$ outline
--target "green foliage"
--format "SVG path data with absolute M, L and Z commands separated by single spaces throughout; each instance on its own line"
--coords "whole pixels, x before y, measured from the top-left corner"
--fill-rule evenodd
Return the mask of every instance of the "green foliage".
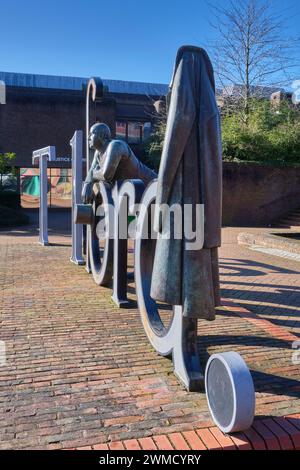
M 16 156 L 14 153 L 8 152 L 6 153 L 0 153 L 0 174 L 6 174 L 6 173 L 11 171 L 11 165 Z
M 269 101 L 264 101 L 252 100 L 249 107 L 249 112 L 247 116 L 242 112 L 237 112 L 223 116 L 222 122 L 223 157 L 225 161 L 242 161 L 288 165 L 289 164 L 300 164 L 300 110 L 291 106 L 288 102 L 284 101 L 277 106 L 271 105 Z
M 166 125 L 166 119 L 161 118 L 156 124 L 154 128 L 154 132 L 152 134 L 146 145 L 145 151 L 146 155 L 143 160 L 144 160 L 145 164 L 157 171 L 158 171 L 160 162 L 161 155 L 163 147 Z
M 13 153 L 8 152 L 6 153 L 0 153 L 0 192 L 2 189 L 2 176 L 8 173 L 14 173 L 14 169 L 12 168 L 12 164 L 14 160 L 16 155 Z
M 243 110 L 230 110 L 226 115 L 222 116 L 222 134 L 223 156 L 224 161 L 241 162 L 253 162 L 265 164 L 293 165 L 300 164 L 300 109 L 292 106 L 286 101 L 282 101 L 279 106 L 274 106 L 267 100 L 250 100 L 248 114 Z M 154 132 L 146 146 L 146 156 L 143 160 L 151 167 L 158 170 L 163 145 L 166 126 L 166 120 L 159 120 L 154 128 Z

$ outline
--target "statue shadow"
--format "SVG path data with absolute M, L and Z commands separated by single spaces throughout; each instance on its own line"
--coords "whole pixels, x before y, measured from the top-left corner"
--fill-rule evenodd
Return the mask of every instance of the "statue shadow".
M 300 287 L 292 284 L 287 284 L 290 275 L 299 275 L 299 271 L 249 260 L 231 259 L 226 260 L 222 259 L 220 264 L 221 272 L 221 293 L 223 298 L 240 300 L 241 305 L 251 311 L 260 315 L 265 318 L 270 316 L 270 321 L 275 324 L 280 326 L 296 328 L 300 328 Z M 272 283 L 267 283 L 263 281 L 263 277 L 271 273 L 278 274 L 282 274 L 287 277 L 286 282 L 281 284 Z M 253 277 L 258 277 L 261 279 L 253 281 Z M 293 333 L 300 336 L 298 332 Z M 226 279 L 229 277 L 233 279 Z
M 48 232 L 49 238 L 54 236 L 70 240 L 71 230 L 71 208 L 52 208 L 48 210 Z M 23 209 L 23 211 L 29 218 L 28 224 L 24 225 L 9 227 L 2 227 L 0 230 L 0 235 L 12 236 L 17 238 L 38 237 L 39 235 L 39 208 L 31 208 L 29 209 Z M 71 246 L 71 241 L 69 244 L 59 243 L 48 243 L 52 246 Z
M 227 272 L 222 272 L 221 276 L 241 276 L 239 277 L 248 276 L 264 276 L 266 273 L 260 269 L 265 269 L 274 273 L 294 274 L 298 274 L 298 271 L 293 270 L 272 265 L 256 261 L 234 258 L 220 258 L 219 267 L 225 270 L 228 269 L 235 272 L 225 273 Z
M 291 416 L 285 417 L 281 417 L 275 416 L 275 419 L 282 421 L 287 421 L 292 424 L 296 428 L 299 430 L 300 430 L 300 418 Z M 264 416 L 262 417 L 269 418 L 274 416 Z
M 290 342 L 269 336 L 247 335 L 234 335 L 230 334 L 222 335 L 213 335 L 201 334 L 201 322 L 199 322 L 199 326 L 197 342 L 201 365 L 204 372 L 205 366 L 211 354 L 211 348 L 217 348 L 219 352 L 233 350 L 241 350 L 243 346 L 247 348 L 259 347 L 260 351 L 263 356 L 263 348 L 290 351 L 292 353 Z M 252 376 L 256 392 L 280 396 L 282 395 L 300 399 L 300 386 L 299 381 L 282 375 L 278 375 L 268 372 L 268 370 L 257 370 L 255 360 L 251 363 L 251 354 L 247 354 L 250 358 L 247 362 Z M 157 303 L 158 308 L 163 322 L 166 326 L 172 317 L 171 306 L 163 303 Z M 221 307 L 218 310 L 218 314 L 237 319 L 237 314 Z M 135 296 L 134 279 L 128 279 L 128 291 L 130 295 Z M 131 308 L 137 308 L 137 303 L 134 299 L 131 303 Z M 168 356 L 169 360 L 172 360 L 172 356 Z M 286 289 L 291 289 L 288 285 Z
M 292 352 L 289 342 L 274 338 L 255 336 L 244 336 L 240 335 L 236 336 L 232 335 L 202 335 L 198 337 L 198 347 L 201 365 L 204 371 L 205 370 L 205 366 L 211 354 L 207 351 L 211 347 L 216 346 L 220 347 L 224 346 L 224 351 L 235 350 L 237 342 L 239 346 L 250 346 L 248 347 L 258 346 L 270 348 L 278 348 L 288 350 Z M 283 375 L 276 375 L 267 371 L 263 371 L 255 369 L 255 360 L 252 364 L 247 361 L 253 379 L 255 391 L 262 393 L 268 393 L 276 395 L 284 395 L 300 399 L 300 381 Z M 230 347 L 232 344 L 232 350 Z M 221 352 L 218 348 L 218 352 Z
M 73 245 L 70 243 L 63 243 L 49 242 L 49 245 L 47 246 L 64 247 L 70 247 Z

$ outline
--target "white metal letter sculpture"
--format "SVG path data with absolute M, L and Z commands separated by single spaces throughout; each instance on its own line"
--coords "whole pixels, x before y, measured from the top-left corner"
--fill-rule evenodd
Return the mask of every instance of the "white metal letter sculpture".
M 40 189 L 39 220 L 39 243 L 45 246 L 49 244 L 48 239 L 48 214 L 47 195 L 48 191 L 47 168 L 47 161 L 56 161 L 56 150 L 54 146 L 50 146 L 37 150 L 33 151 L 32 162 L 34 166 L 39 161 L 40 179 Z
M 82 243 L 83 239 L 82 234 L 82 225 L 75 224 L 74 219 L 74 212 L 76 205 L 81 203 L 82 170 L 82 156 L 83 134 L 82 130 L 76 130 L 70 142 L 72 150 L 72 254 L 70 260 L 76 264 L 81 265 L 85 264 L 82 253 Z

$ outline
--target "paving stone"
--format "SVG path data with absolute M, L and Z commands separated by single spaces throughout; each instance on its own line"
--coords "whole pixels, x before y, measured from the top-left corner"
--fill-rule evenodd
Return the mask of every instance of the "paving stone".
M 230 436 L 223 433 L 219 428 L 215 427 L 211 428 L 210 427 L 210 431 L 217 440 L 224 451 L 225 450 L 235 450 L 236 448 L 233 441 Z
M 201 430 L 197 430 L 197 433 L 200 438 L 208 450 L 221 450 L 221 448 L 220 444 L 214 436 L 209 429 L 199 429 Z
M 198 436 L 195 431 L 187 431 L 182 433 L 185 439 L 189 445 L 192 450 L 206 450 L 206 447 Z
M 168 434 L 168 437 L 172 444 L 176 450 L 190 450 L 190 448 L 186 441 L 182 435 L 181 433 L 171 433 L 173 434 Z
M 153 439 L 156 445 L 159 450 L 172 450 L 174 449 L 166 435 L 159 435 L 157 436 L 153 436 Z
M 141 438 L 138 440 L 140 445 L 142 449 L 147 450 L 156 450 L 157 448 L 154 442 L 151 437 L 147 437 L 145 438 Z

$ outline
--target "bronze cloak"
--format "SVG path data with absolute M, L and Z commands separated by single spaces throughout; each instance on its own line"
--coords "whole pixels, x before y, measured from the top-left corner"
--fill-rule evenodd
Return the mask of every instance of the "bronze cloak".
M 220 118 L 215 96 L 215 86 L 212 66 L 207 54 L 203 49 L 184 45 L 177 54 L 171 86 L 171 94 L 165 138 L 159 171 L 154 226 L 159 233 L 156 246 L 151 287 L 151 298 L 176 305 L 183 305 L 183 315 L 195 318 L 214 319 L 218 293 L 218 273 L 217 248 L 221 243 L 222 177 L 222 163 Z M 161 237 L 167 229 L 164 219 L 159 222 L 158 214 L 161 204 L 180 204 L 184 215 L 184 204 L 190 204 L 194 208 L 199 204 L 204 204 L 204 244 L 202 249 L 186 250 L 186 238 L 176 239 L 173 235 L 169 240 Z

